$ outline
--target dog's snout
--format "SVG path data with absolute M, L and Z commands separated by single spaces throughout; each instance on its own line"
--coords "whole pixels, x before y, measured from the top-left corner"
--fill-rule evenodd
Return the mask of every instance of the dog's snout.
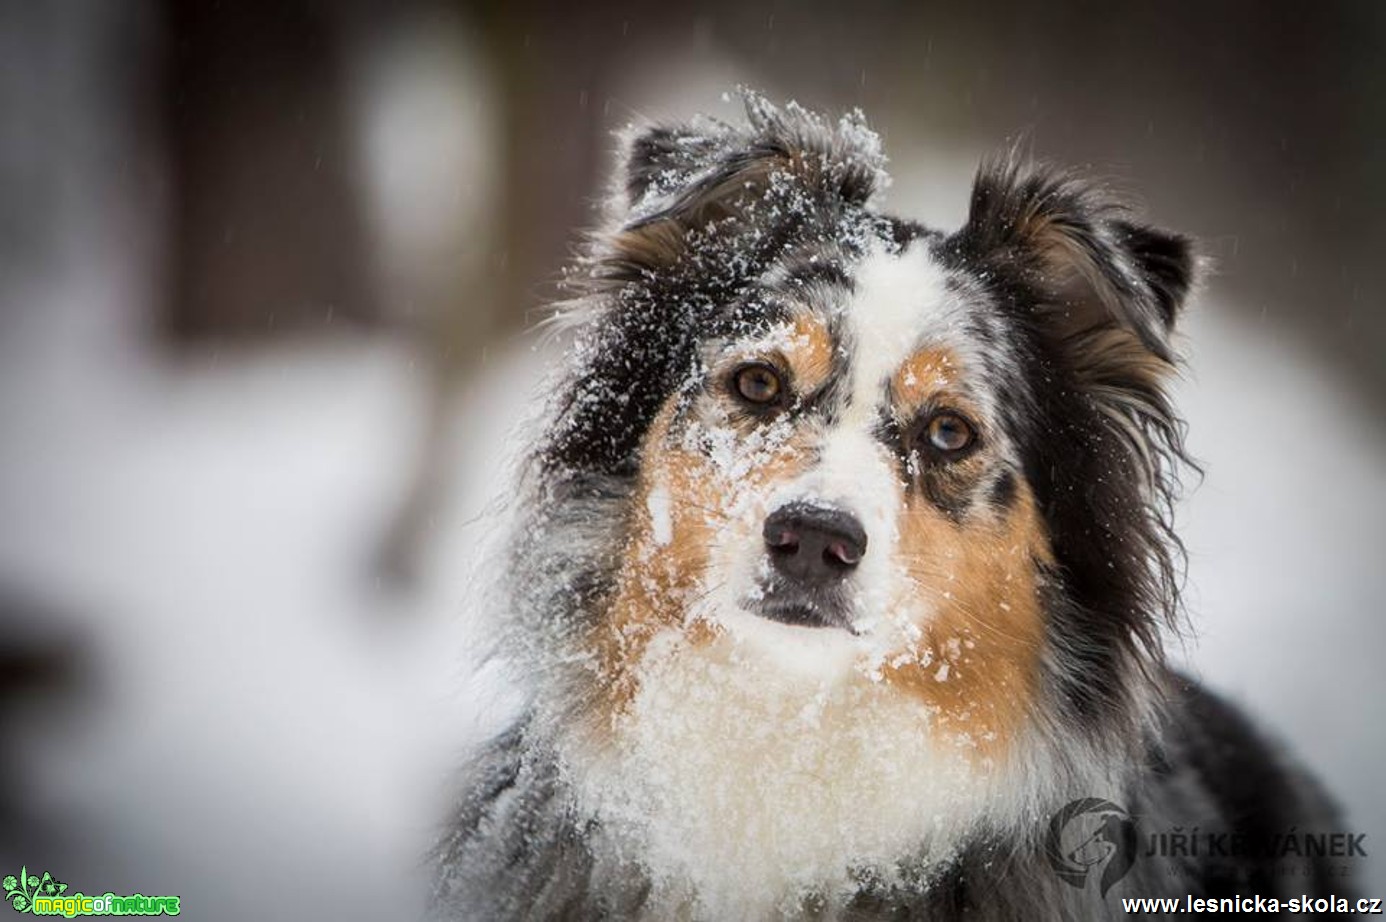
M 842 510 L 805 503 L 790 503 L 772 512 L 765 520 L 763 533 L 769 555 L 776 568 L 786 576 L 808 583 L 826 583 L 843 578 L 855 568 L 864 555 L 867 545 L 866 532 L 856 517 Z

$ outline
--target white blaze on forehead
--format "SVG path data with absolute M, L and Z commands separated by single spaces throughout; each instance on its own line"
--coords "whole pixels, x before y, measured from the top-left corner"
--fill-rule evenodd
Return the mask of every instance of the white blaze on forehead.
M 845 310 L 846 327 L 851 331 L 850 377 L 852 406 L 847 411 L 849 420 L 873 417 L 882 397 L 884 384 L 915 350 L 924 337 L 944 339 L 958 309 L 948 288 L 945 271 L 929 254 L 927 248 L 919 244 L 896 256 L 876 250 L 865 258 L 856 272 L 856 289 Z
M 855 291 L 843 307 L 850 403 L 825 435 L 817 464 L 771 496 L 771 508 L 791 501 L 807 501 L 840 508 L 858 517 L 868 536 L 867 550 L 855 573 L 856 627 L 866 629 L 888 613 L 898 590 L 898 575 L 893 560 L 903 488 L 895 462 L 876 434 L 886 383 L 922 344 L 951 340 L 948 331 L 959 328 L 961 300 L 949 291 L 945 271 L 933 260 L 924 246 L 916 246 L 899 255 L 874 251 L 857 267 Z

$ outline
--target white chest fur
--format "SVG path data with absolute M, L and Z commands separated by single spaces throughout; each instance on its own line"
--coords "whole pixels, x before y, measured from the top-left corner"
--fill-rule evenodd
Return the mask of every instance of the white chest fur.
M 852 885 L 852 869 L 870 869 L 888 876 L 898 860 L 923 854 L 928 863 L 944 862 L 978 823 L 1015 810 L 1017 796 L 967 744 L 936 732 L 924 702 L 853 668 L 826 677 L 785 669 L 761 647 L 724 636 L 696 648 L 671 636 L 652 646 L 642 667 L 639 688 L 613 737 L 599 747 L 572 745 L 563 753 L 582 813 L 599 819 L 616 860 L 643 862 L 662 898 L 692 907 L 698 918 L 750 918 L 780 914 L 812 891 L 831 901 Z

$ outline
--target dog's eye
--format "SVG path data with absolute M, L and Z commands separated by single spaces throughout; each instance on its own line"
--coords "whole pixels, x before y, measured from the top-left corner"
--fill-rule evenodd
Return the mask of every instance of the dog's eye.
M 760 405 L 770 404 L 780 398 L 783 386 L 779 373 L 772 367 L 763 363 L 752 363 L 740 367 L 734 371 L 732 379 L 733 386 L 738 396 L 750 403 Z
M 940 412 L 932 417 L 926 425 L 925 434 L 930 446 L 942 455 L 956 455 L 972 447 L 976 439 L 975 431 L 969 422 L 958 414 L 947 412 Z

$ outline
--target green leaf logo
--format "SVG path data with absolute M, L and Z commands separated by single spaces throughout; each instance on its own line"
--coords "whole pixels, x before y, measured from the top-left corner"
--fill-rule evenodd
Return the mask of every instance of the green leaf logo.
M 26 867 L 22 867 L 18 875 L 6 875 L 3 879 L 4 899 L 9 902 L 14 910 L 24 913 L 34 913 L 34 899 L 39 896 L 52 897 L 61 896 L 67 889 L 67 885 L 46 872 L 42 876 L 30 875 Z

